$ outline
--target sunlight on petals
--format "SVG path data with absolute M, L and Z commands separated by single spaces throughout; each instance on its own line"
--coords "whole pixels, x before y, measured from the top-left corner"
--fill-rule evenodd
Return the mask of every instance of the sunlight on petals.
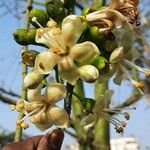
M 45 97 L 46 102 L 50 104 L 50 103 L 54 103 L 66 97 L 66 93 L 67 93 L 65 86 L 62 84 L 57 83 L 53 83 L 48 85 L 46 90 Z
M 49 117 L 50 117 L 53 122 L 53 124 L 57 126 L 58 127 L 63 128 L 67 128 L 69 124 L 69 117 L 65 109 L 57 107 L 58 106 L 53 106 L 49 108 L 47 112 Z
M 74 63 L 72 59 L 72 57 L 71 59 L 68 55 L 68 57 L 63 57 L 58 63 L 58 68 L 59 74 L 61 78 L 67 80 L 70 84 L 74 85 L 76 82 L 79 76 L 78 68 L 77 67 Z
M 39 73 L 44 74 L 49 74 L 54 67 L 57 63 L 59 58 L 58 55 L 55 54 L 51 52 L 47 51 L 43 52 L 37 55 L 35 62 L 34 70 L 37 70 Z
M 66 46 L 72 47 L 71 46 L 75 45 L 81 35 L 83 30 L 82 28 L 82 24 L 80 19 L 75 15 L 71 15 L 67 17 L 63 20 L 62 25 L 62 32 Z
M 92 59 L 99 55 L 100 55 L 99 49 L 97 47 L 94 43 L 88 41 L 80 44 L 77 44 L 71 48 L 70 53 L 69 55 L 75 60 L 81 63 L 88 63 L 92 61 Z

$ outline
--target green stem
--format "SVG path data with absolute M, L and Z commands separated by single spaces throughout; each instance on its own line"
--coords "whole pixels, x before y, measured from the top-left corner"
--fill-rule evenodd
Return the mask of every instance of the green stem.
M 32 8 L 32 6 L 33 0 L 27 0 L 26 6 L 26 10 L 25 25 L 25 29 L 29 29 L 29 15 Z M 21 126 L 17 127 L 19 126 L 16 126 L 15 138 L 14 141 L 16 142 L 21 140 L 22 136 L 22 130 Z M 21 98 L 22 100 L 26 100 L 27 98 L 27 91 L 24 86 L 22 81 L 22 88 Z M 27 73 L 27 67 L 26 65 L 22 63 L 22 80 L 23 82 L 24 80 L 24 79 Z M 20 112 L 18 118 L 18 119 L 22 119 L 24 115 L 22 112 Z M 27 51 L 28 50 L 28 46 L 25 46 L 24 49 L 24 51 Z
M 109 122 L 107 120 L 103 119 L 99 119 L 95 127 L 95 133 L 94 137 L 95 135 L 94 139 L 96 140 L 94 140 L 96 147 L 95 149 L 98 150 L 108 150 L 110 149 L 110 145 L 109 141 L 110 137 L 109 132 Z M 96 83 L 95 86 L 95 100 L 97 101 L 99 96 L 104 94 L 105 92 L 108 88 L 108 82 L 101 84 Z M 105 102 L 105 99 L 104 100 Z

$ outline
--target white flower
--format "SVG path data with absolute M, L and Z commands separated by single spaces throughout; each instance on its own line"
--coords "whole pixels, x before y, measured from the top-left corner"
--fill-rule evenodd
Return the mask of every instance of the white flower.
M 69 117 L 65 109 L 59 107 L 55 105 L 55 103 L 62 99 L 66 97 L 66 93 L 67 93 L 65 86 L 62 84 L 57 83 L 53 83 L 48 85 L 44 95 L 41 94 L 42 85 L 35 89 L 28 90 L 28 100 L 30 101 L 24 101 L 24 103 L 20 102 L 17 103 L 16 108 L 18 108 L 18 111 L 23 111 L 24 114 L 29 117 L 30 121 L 34 124 L 36 125 L 36 127 L 43 131 L 49 128 L 54 125 L 61 128 L 67 128 L 69 123 Z M 22 120 L 18 120 L 17 123 L 19 125 L 26 127 L 24 123 L 24 117 Z
M 79 39 L 82 33 L 82 23 L 79 17 L 78 17 L 74 15 L 70 15 L 63 20 L 61 29 L 57 26 L 56 22 L 50 20 L 47 24 L 48 28 L 43 28 L 39 25 L 41 28 L 37 30 L 36 37 L 36 42 L 44 44 L 48 46 L 49 50 L 44 52 L 36 56 L 34 71 L 35 70 L 42 74 L 49 74 L 56 64 L 57 66 L 58 64 L 58 71 L 61 78 L 66 80 L 70 83 L 74 85 L 80 75 L 80 73 L 77 66 L 75 62 L 79 63 L 82 65 L 89 63 L 93 60 L 92 59 L 99 55 L 100 53 L 96 45 L 93 43 L 89 41 L 77 44 L 77 42 Z M 32 19 L 38 24 L 39 24 L 36 20 L 36 18 Z

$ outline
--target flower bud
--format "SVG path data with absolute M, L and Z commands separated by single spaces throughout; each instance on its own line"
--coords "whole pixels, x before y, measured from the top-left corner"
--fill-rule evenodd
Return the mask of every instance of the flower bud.
M 31 44 L 38 45 L 35 41 L 36 31 L 37 30 L 33 28 L 31 29 L 27 29 L 29 30 L 23 29 L 19 29 L 13 34 L 15 41 L 19 44 L 24 46 L 27 45 Z
M 41 9 L 32 9 L 29 16 L 30 21 L 33 26 L 38 27 L 40 26 L 36 26 L 38 25 L 34 22 L 32 20 L 33 17 L 36 17 L 37 21 L 44 27 L 46 27 L 47 23 L 49 20 L 49 18 L 45 10 Z
M 33 71 L 31 72 L 25 76 L 24 83 L 24 87 L 29 89 L 33 89 L 38 87 L 42 81 L 44 76 L 41 74 L 35 71 Z
M 87 113 L 88 112 L 92 112 L 93 109 L 95 105 L 95 100 L 94 100 L 90 98 L 84 98 L 82 102 L 83 106 Z
M 34 50 L 29 50 L 31 51 L 26 51 L 22 53 L 22 62 L 28 66 L 33 67 L 34 65 L 36 56 L 40 53 Z
M 48 112 L 48 115 L 53 122 L 53 125 L 54 123 L 57 127 L 62 128 L 67 128 L 69 124 L 69 117 L 65 109 L 60 108 L 56 106 L 52 106 L 54 107 L 50 107 L 47 112 Z
M 61 1 L 62 0 L 45 0 L 45 6 L 48 14 L 50 18 L 54 19 L 57 23 L 62 21 L 63 19 L 64 17 L 65 19 L 66 14 L 65 10 L 64 5 Z
M 107 64 L 108 66 L 108 63 L 106 59 L 102 56 L 97 56 L 97 57 L 93 59 L 91 64 L 96 67 L 99 71 L 103 69 L 103 67 L 104 69 Z
M 80 78 L 84 81 L 90 83 L 92 83 L 96 81 L 99 75 L 99 74 L 98 70 L 93 66 L 91 65 L 85 65 L 79 68 Z

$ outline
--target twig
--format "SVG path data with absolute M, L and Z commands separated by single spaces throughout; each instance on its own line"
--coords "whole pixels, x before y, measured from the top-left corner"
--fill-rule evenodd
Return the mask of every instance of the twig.
M 83 6 L 76 2 L 75 1 L 75 5 L 80 9 L 83 10 L 85 8 Z
M 71 111 L 71 104 L 72 98 L 72 94 L 74 87 L 74 86 L 69 83 L 67 83 L 66 87 L 67 91 L 67 95 L 64 101 L 64 107 L 67 112 L 69 115 L 70 117 Z
M 11 104 L 15 105 L 16 103 L 16 101 L 2 95 L 0 95 L 0 100 L 5 103 L 10 104 Z
M 64 130 L 64 132 L 71 136 L 72 136 L 72 137 L 77 139 L 78 138 L 77 135 L 67 130 Z
M 0 91 L 5 94 L 16 97 L 19 97 L 17 98 L 22 97 L 20 95 L 11 91 L 8 91 L 0 87 Z

